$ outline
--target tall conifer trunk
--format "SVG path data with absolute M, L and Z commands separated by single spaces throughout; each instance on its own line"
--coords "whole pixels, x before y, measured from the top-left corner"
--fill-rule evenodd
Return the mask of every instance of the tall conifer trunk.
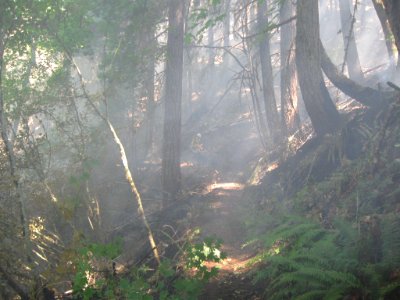
M 294 43 L 295 31 L 295 22 L 293 21 L 283 25 L 280 31 L 280 53 L 281 75 L 281 119 L 283 131 L 285 136 L 293 132 L 300 127 L 300 119 L 298 111 L 297 76 L 296 72 Z M 286 0 L 282 2 L 280 10 L 280 21 L 284 22 L 293 17 L 294 9 L 294 4 L 290 0 Z
M 318 0 L 297 1 L 297 19 L 296 42 L 296 61 L 299 81 L 304 102 L 307 111 L 309 115 L 315 131 L 318 135 L 334 132 L 340 125 L 340 116 L 333 102 L 325 85 L 321 69 L 321 59 L 319 39 L 320 34 L 319 29 L 319 23 Z
M 267 1 L 258 2 L 257 13 L 258 30 L 261 34 L 259 44 L 259 50 L 262 79 L 262 89 L 268 127 L 274 142 L 279 142 L 281 138 L 280 133 L 280 128 L 279 117 L 276 104 L 276 100 L 274 90 L 273 77 L 273 73 L 271 61 L 270 44 L 270 37 L 269 32 L 265 32 L 268 25 L 268 15 L 267 17 L 268 10 Z
M 162 172 L 162 181 L 164 206 L 167 206 L 171 201 L 175 200 L 181 186 L 180 155 L 181 131 L 182 74 L 183 72 L 183 49 L 184 27 L 184 0 L 170 0 L 169 7 L 169 20 L 166 64 L 166 81 L 165 104 L 163 143 Z

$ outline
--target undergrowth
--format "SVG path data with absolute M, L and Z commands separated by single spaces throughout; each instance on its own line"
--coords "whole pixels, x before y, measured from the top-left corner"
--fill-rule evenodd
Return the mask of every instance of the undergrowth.
M 394 217 L 382 225 L 382 257 L 377 261 L 369 261 L 365 258 L 373 255 L 367 254 L 363 244 L 366 237 L 360 235 L 357 226 L 342 220 L 335 220 L 332 228 L 326 229 L 319 223 L 306 218 L 291 215 L 282 217 L 280 225 L 263 237 L 265 252 L 253 260 L 261 264 L 254 276 L 254 282 L 264 282 L 266 287 L 265 294 L 266 299 L 325 299 L 330 300 L 345 299 L 398 299 L 390 295 L 400 290 L 400 278 L 396 275 L 400 267 L 399 258 L 400 236 L 399 217 Z M 366 251 L 376 251 L 373 247 Z
M 155 270 L 144 265 L 130 270 L 129 274 L 117 274 L 113 260 L 121 253 L 121 241 L 108 244 L 96 244 L 92 243 L 80 249 L 75 262 L 75 275 L 73 281 L 73 291 L 74 299 L 82 299 L 86 300 L 97 299 L 112 299 L 145 300 L 157 299 L 164 300 L 193 300 L 198 298 L 207 282 L 218 274 L 218 270 L 215 266 L 210 269 L 205 266 L 205 262 L 219 262 L 226 258 L 226 254 L 220 251 L 221 241 L 211 238 L 206 238 L 203 242 L 187 245 L 182 256 L 183 268 L 167 259 L 162 260 L 159 266 Z
M 318 147 L 300 154 L 299 161 L 282 164 L 282 169 L 267 177 L 256 191 L 263 192 L 261 196 L 250 190 L 248 196 L 253 199 L 254 204 L 246 223 L 251 228 L 254 242 L 262 246 L 263 252 L 253 259 L 254 281 L 265 286 L 265 299 L 340 299 L 385 300 L 400 299 L 400 187 L 400 125 L 399 121 L 400 111 L 399 102 L 396 102 L 375 116 L 373 120 L 355 121 L 349 125 L 348 130 L 324 139 Z

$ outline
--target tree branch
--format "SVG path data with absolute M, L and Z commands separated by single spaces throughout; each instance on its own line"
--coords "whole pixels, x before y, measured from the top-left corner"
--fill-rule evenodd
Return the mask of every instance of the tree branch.
M 369 106 L 375 106 L 381 103 L 390 99 L 394 94 L 390 92 L 379 91 L 375 89 L 368 87 L 363 86 L 350 79 L 341 73 L 333 63 L 329 57 L 321 41 L 320 40 L 321 58 L 321 65 L 322 69 L 330 81 L 340 90 L 345 94 L 359 102 L 364 105 Z

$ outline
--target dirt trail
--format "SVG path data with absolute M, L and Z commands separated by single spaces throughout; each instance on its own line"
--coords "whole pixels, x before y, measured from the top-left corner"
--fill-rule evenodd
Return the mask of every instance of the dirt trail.
M 200 299 L 261 299 L 261 293 L 251 282 L 247 274 L 249 270 L 247 266 L 248 261 L 256 254 L 254 250 L 241 247 L 245 242 L 245 229 L 240 217 L 242 202 L 243 184 L 236 182 L 218 182 L 207 187 L 207 199 L 205 204 L 207 207 L 204 212 L 196 219 L 196 224 L 201 230 L 203 236 L 214 236 L 223 240 L 223 245 L 222 250 L 227 253 L 228 257 L 221 263 L 208 264 L 209 267 L 216 266 L 220 269 L 218 276 L 209 283 Z

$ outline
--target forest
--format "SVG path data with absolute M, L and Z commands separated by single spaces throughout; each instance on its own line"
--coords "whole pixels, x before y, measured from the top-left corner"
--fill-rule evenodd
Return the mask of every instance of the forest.
M 0 300 L 101 299 L 153 300 L 259 299 L 400 300 L 400 0 L 7 0 L 0 1 Z

